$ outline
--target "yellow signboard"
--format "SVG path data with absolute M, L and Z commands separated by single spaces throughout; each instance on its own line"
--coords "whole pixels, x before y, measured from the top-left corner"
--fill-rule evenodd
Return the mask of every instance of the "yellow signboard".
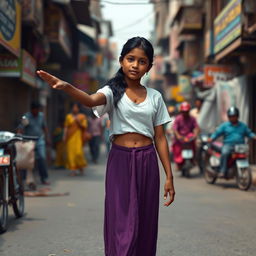
M 21 4 L 17 1 L 19 0 L 0 0 L 0 44 L 2 45 L 19 58 L 20 53 L 21 35 Z

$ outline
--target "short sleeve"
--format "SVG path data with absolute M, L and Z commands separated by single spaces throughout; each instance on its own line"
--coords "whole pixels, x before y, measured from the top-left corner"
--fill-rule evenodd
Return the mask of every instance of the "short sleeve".
M 169 115 L 168 111 L 161 95 L 159 93 L 159 96 L 157 100 L 157 111 L 155 115 L 153 123 L 154 123 L 154 127 L 157 126 L 167 123 L 171 121 L 172 121 Z
M 108 86 L 104 86 L 104 87 L 100 89 L 95 93 L 103 93 L 105 95 L 106 99 L 106 104 L 104 105 L 97 106 L 92 108 L 93 112 L 97 117 L 101 117 L 102 116 L 106 113 L 108 113 L 112 110 L 113 104 L 113 94 L 111 88 Z

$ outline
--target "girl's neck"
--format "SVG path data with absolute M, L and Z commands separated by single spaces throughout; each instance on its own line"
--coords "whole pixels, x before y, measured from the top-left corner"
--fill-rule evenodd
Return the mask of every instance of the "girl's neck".
M 137 88 L 141 86 L 140 80 L 132 80 L 128 78 L 125 78 L 125 80 L 127 84 L 128 87 L 131 88 Z

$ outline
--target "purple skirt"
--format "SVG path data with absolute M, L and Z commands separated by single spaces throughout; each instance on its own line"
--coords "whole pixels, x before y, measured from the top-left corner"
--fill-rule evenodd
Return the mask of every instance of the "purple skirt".
M 159 185 L 160 183 L 158 161 L 155 149 L 152 143 L 148 146 L 133 148 L 129 148 L 113 144 L 109 156 L 107 165 L 106 180 L 105 214 L 104 225 L 105 256 L 156 256 L 156 250 L 158 226 L 159 198 Z

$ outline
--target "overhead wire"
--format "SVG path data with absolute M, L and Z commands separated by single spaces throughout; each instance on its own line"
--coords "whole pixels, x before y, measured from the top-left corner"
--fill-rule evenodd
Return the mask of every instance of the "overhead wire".
M 153 12 L 151 11 L 145 15 L 137 20 L 129 24 L 122 27 L 118 28 L 113 31 L 118 32 L 119 32 L 126 29 L 136 25 L 145 19 L 145 18 L 150 17 L 154 14 L 154 10 Z

